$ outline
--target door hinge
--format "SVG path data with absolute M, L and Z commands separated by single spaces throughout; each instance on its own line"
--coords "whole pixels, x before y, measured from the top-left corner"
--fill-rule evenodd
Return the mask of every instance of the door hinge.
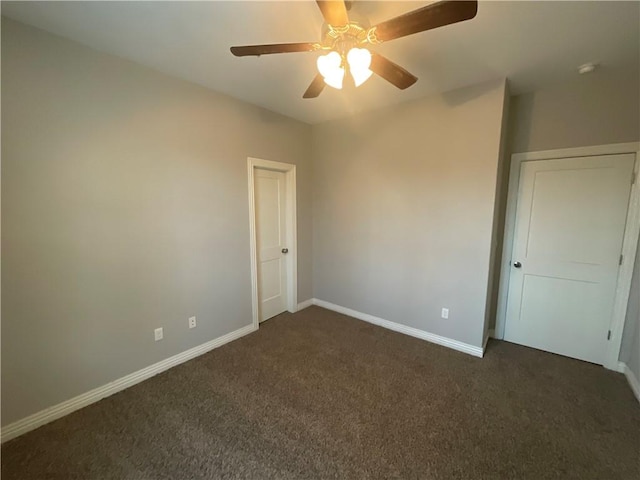
M 624 258 L 623 254 L 620 254 L 619 261 L 619 265 L 622 265 L 623 264 L 623 260 Z
M 607 340 L 610 340 L 611 336 L 611 330 L 608 330 Z
M 638 175 L 634 172 L 632 173 L 631 184 L 634 185 L 636 181 L 636 177 Z

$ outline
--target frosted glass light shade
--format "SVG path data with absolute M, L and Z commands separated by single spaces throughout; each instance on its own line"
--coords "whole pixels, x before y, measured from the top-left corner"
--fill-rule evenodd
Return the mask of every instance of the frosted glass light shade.
M 342 58 L 338 52 L 333 51 L 326 55 L 318 57 L 317 62 L 317 67 L 319 72 L 323 77 L 326 84 L 337 89 L 341 89 L 342 87 L 345 71 L 343 67 L 341 67 L 342 62 Z
M 347 55 L 347 60 L 349 64 L 350 71 L 356 87 L 360 86 L 363 83 L 374 73 L 369 69 L 371 62 L 371 54 L 367 49 L 361 48 L 352 48 Z

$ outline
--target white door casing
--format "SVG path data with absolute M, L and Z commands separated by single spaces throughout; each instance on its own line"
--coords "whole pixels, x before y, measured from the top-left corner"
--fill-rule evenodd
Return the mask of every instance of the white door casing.
M 252 298 L 252 312 L 253 324 L 257 329 L 259 322 L 286 310 L 294 313 L 297 308 L 297 236 L 296 213 L 296 165 L 249 157 L 248 162 L 248 176 L 250 231 L 250 255 Z M 289 249 L 286 254 L 282 253 L 283 248 Z
M 635 154 L 620 154 L 523 162 L 520 174 L 504 334 L 505 340 L 604 365 L 618 278 L 619 260 L 623 245 L 635 158 Z
M 285 311 L 287 307 L 287 274 L 285 262 L 285 255 L 289 253 L 286 242 L 285 200 L 286 196 L 285 173 L 261 169 L 256 169 L 254 175 L 256 231 L 258 278 L 259 322 L 261 322 Z

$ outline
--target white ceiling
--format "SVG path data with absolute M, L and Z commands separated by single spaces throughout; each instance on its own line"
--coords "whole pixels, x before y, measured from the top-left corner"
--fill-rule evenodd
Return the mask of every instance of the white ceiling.
M 476 19 L 396 40 L 376 47 L 378 51 L 420 78 L 415 85 L 403 92 L 376 76 L 357 89 L 338 91 L 327 87 L 317 99 L 302 99 L 302 95 L 315 74 L 315 60 L 318 54 L 303 53 L 237 58 L 230 54 L 229 47 L 233 45 L 318 41 L 322 18 L 314 0 L 282 2 L 220 2 L 1 2 L 3 15 L 85 44 L 95 49 L 123 57 L 306 122 L 314 123 L 497 78 L 509 77 L 513 94 L 530 91 L 577 75 L 576 67 L 586 62 L 599 62 L 603 69 L 637 71 L 640 57 L 640 3 L 604 1 L 564 2 L 511 2 L 481 1 Z M 355 0 L 352 11 L 367 15 L 372 24 L 423 6 L 430 2 L 366 2 Z

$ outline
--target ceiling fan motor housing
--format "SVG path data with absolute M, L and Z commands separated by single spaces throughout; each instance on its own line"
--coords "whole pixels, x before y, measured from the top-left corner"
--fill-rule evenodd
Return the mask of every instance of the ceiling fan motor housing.
M 367 29 L 355 22 L 351 22 L 343 27 L 337 27 L 323 23 L 322 34 L 322 44 L 324 49 L 336 50 L 343 55 L 347 53 L 350 49 L 363 43 L 367 42 Z

